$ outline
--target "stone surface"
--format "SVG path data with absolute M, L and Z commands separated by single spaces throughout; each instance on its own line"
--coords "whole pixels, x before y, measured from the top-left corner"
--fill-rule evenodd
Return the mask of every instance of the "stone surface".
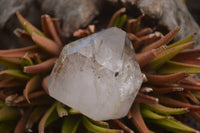
M 27 41 L 23 41 L 16 37 L 13 33 L 13 31 L 17 28 L 21 27 L 15 14 L 18 11 L 28 20 L 34 25 L 37 27 L 41 26 L 40 25 L 40 18 L 41 14 L 39 9 L 38 11 L 38 8 L 34 0 L 0 0 L 0 37 L 1 43 L 0 48 L 6 49 L 19 47 L 26 46 L 28 45 Z
M 180 31 L 175 39 L 178 40 L 192 33 L 197 32 L 198 34 L 195 39 L 199 44 L 200 38 L 199 27 L 191 16 L 183 2 L 179 0 L 102 0 L 104 1 L 96 0 L 53 0 L 55 1 L 49 0 L 0 0 L 0 29 L 5 29 L 2 32 L 8 41 L 6 41 L 2 41 L 6 44 L 14 44 L 8 40 L 13 40 L 13 36 L 10 37 L 14 28 L 18 27 L 16 24 L 17 20 L 14 14 L 18 11 L 22 12 L 24 17 L 31 21 L 33 24 L 38 26 L 38 23 L 40 23 L 40 15 L 46 13 L 58 18 L 62 25 L 62 30 L 65 36 L 67 37 L 71 36 L 73 32 L 79 28 L 82 28 L 89 24 L 99 13 L 105 10 L 109 10 L 111 8 L 105 8 L 106 2 L 112 3 L 112 6 L 123 7 L 121 6 L 126 6 L 133 15 L 137 13 L 136 6 L 143 12 L 147 15 L 159 21 L 159 24 L 166 26 L 170 30 L 177 26 L 179 26 L 183 29 Z M 30 11 L 34 7 L 34 12 Z M 100 10 L 101 7 L 104 10 Z M 0 39 L 4 39 L 2 36 Z M 38 7 L 39 4 L 41 8 Z M 15 37 L 15 42 L 17 42 Z M 7 36 L 4 34 L 8 34 Z M 15 44 L 19 45 L 18 43 Z
M 194 40 L 196 40 L 198 44 L 200 43 L 200 28 L 191 15 L 186 6 L 184 2 L 179 0 L 140 0 L 138 6 L 141 10 L 143 12 L 147 15 L 148 15 L 158 20 L 158 23 L 165 26 L 170 30 L 174 29 L 175 27 L 180 26 L 181 28 L 180 32 L 179 32 L 175 38 L 175 40 L 179 40 L 184 38 L 187 36 L 196 32 L 197 34 L 197 35 Z M 199 47 L 199 45 L 197 45 L 194 46 Z
M 140 0 L 139 6 L 141 10 L 143 10 L 145 14 L 152 16 L 154 15 L 157 20 L 158 18 L 159 23 L 165 26 L 170 30 L 174 29 L 176 26 L 180 26 L 181 28 L 180 32 L 177 35 L 175 39 L 178 40 L 183 38 L 195 32 L 197 33 L 197 35 L 195 39 L 197 42 L 197 44 L 200 43 L 200 29 L 198 25 L 193 18 L 189 12 L 184 2 L 179 0 L 157 0 L 156 3 L 158 4 L 155 4 L 155 0 L 146 0 Z M 148 3 L 148 5 L 146 4 L 144 3 Z M 199 45 L 195 45 L 198 46 L 199 48 Z
M 88 25 L 91 21 L 95 17 L 99 14 L 99 9 L 101 5 L 102 0 L 52 0 L 37 0 L 40 4 L 41 5 L 41 9 L 43 12 L 44 13 L 50 14 L 61 20 L 62 24 L 62 29 L 64 33 L 65 36 L 68 37 L 76 30 L 81 27 L 84 27 Z
M 10 17 L 14 15 L 16 11 L 21 11 L 25 9 L 26 7 L 32 0 L 17 0 L 19 1 L 13 0 L 1 0 L 0 3 L 0 29 L 2 29 L 6 23 L 10 18 Z
M 67 37 L 71 36 L 74 31 L 81 27 L 84 27 L 88 25 L 93 19 L 95 17 L 99 14 L 99 9 L 101 6 L 101 2 L 103 1 L 95 0 L 72 0 L 74 1 L 68 0 L 16 0 L 0 0 L 0 36 L 0 40 L 3 40 L 0 47 L 3 48 L 10 48 L 19 47 L 25 45 L 26 43 L 17 40 L 19 40 L 12 33 L 15 28 L 20 26 L 16 17 L 15 14 L 16 11 L 20 11 L 24 17 L 37 27 L 40 27 L 40 19 L 41 13 L 44 14 L 48 14 L 59 19 L 62 25 L 62 30 L 65 37 Z
M 198 0 L 188 0 L 190 1 L 187 0 L 186 3 L 187 6 L 192 15 L 199 25 L 200 25 L 200 1 Z
M 135 13 L 135 7 L 136 7 L 143 13 L 151 18 L 156 19 L 154 20 L 158 21 L 158 24 L 163 26 L 167 28 L 170 31 L 175 28 L 175 27 L 180 26 L 181 28 L 180 32 L 176 35 L 175 40 L 179 40 L 184 38 L 187 36 L 196 32 L 197 34 L 197 36 L 193 39 L 198 42 L 196 43 L 199 44 L 200 44 L 200 28 L 199 26 L 193 18 L 187 8 L 186 5 L 183 0 L 105 0 L 111 2 L 115 5 L 118 3 L 120 5 L 122 4 L 127 7 L 129 11 Z M 194 1 L 198 8 L 199 8 L 199 6 L 197 2 L 198 0 Z M 200 45 L 193 45 L 196 47 L 200 47 Z M 188 3 L 190 2 L 188 1 L 187 1 Z
M 71 43 L 65 46 L 50 76 L 49 81 L 49 94 L 56 99 L 69 106 L 81 112 L 87 116 L 95 120 L 102 120 L 117 119 L 122 117 L 126 115 L 132 104 L 142 83 L 142 77 L 140 69 L 133 50 L 129 49 L 130 43 L 128 37 L 125 32 L 117 28 L 111 28 L 92 35 L 88 37 Z

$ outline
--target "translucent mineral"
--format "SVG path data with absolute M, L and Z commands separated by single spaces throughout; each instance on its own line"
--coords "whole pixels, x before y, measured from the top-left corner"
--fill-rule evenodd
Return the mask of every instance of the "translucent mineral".
M 68 106 L 79 111 L 83 114 L 95 120 L 103 120 L 116 119 L 124 117 L 128 112 L 135 98 L 142 83 L 142 74 L 135 56 L 134 50 L 130 48 L 131 44 L 129 39 L 126 33 L 122 30 L 113 27 L 82 39 L 71 43 L 66 45 L 63 49 L 59 58 L 56 63 L 50 76 L 48 84 L 49 91 L 49 95 Z

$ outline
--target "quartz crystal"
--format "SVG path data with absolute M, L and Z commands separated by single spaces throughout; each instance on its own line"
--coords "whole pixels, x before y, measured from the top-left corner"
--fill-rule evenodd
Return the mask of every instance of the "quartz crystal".
M 60 56 L 57 61 L 50 76 L 48 84 L 49 92 L 50 96 L 67 105 L 70 107 L 79 111 L 83 114 L 95 120 L 103 120 L 116 119 L 124 117 L 128 112 L 135 98 L 142 83 L 142 78 L 141 71 L 135 56 L 134 50 L 129 47 L 131 47 L 131 43 L 127 35 L 123 30 L 113 27 L 79 40 L 66 45 L 63 49 Z

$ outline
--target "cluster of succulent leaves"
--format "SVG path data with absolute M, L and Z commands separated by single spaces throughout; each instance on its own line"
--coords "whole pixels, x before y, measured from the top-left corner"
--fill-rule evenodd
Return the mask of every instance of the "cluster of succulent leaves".
M 0 96 L 0 129 L 1 133 L 12 133 L 37 132 L 42 133 L 47 132 L 76 133 L 80 132 L 99 133 L 120 133 L 125 132 L 129 133 L 138 132 L 144 133 L 157 132 L 164 132 L 168 131 L 176 133 L 180 132 L 195 133 L 200 132 L 186 125 L 187 117 L 191 115 L 195 119 L 200 122 L 200 106 L 198 106 L 200 95 L 200 80 L 195 78 L 194 75 L 200 73 L 200 62 L 199 57 L 200 53 L 199 49 L 185 49 L 195 44 L 192 40 L 196 34 L 190 35 L 186 38 L 172 44 L 168 45 L 180 29 L 179 26 L 164 36 L 150 28 L 142 28 L 141 23 L 142 15 L 135 19 L 127 17 L 125 7 L 113 14 L 107 28 L 114 26 L 121 28 L 127 32 L 133 44 L 131 48 L 135 50 L 138 61 L 143 74 L 144 79 L 143 84 L 129 112 L 125 118 L 117 120 L 104 121 L 95 121 L 83 115 L 79 112 L 64 105 L 48 96 L 48 76 L 51 71 L 58 56 L 63 47 L 63 39 L 59 25 L 58 20 L 45 15 L 41 17 L 42 32 L 32 25 L 17 12 L 17 16 L 23 28 L 15 30 L 16 35 L 20 38 L 33 43 L 33 45 L 23 48 L 7 50 L 0 50 L 0 63 L 7 67 L 0 72 L 0 87 L 1 91 Z M 87 29 L 79 30 L 74 33 L 75 37 L 80 38 L 89 35 L 95 32 L 94 26 L 89 25 Z

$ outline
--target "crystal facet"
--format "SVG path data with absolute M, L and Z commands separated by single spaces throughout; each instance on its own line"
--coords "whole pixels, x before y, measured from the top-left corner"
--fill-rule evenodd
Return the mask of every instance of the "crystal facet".
M 49 89 L 49 94 L 56 99 L 72 108 L 78 110 L 82 113 L 91 118 L 95 120 L 102 120 L 117 119 L 125 116 L 130 108 L 135 98 L 142 83 L 142 74 L 135 56 L 134 50 L 130 49 L 130 40 L 125 32 L 117 28 L 113 27 L 103 31 L 77 41 L 73 42 L 69 44 L 64 47 L 59 58 L 56 63 L 52 72 L 50 76 L 48 85 Z

